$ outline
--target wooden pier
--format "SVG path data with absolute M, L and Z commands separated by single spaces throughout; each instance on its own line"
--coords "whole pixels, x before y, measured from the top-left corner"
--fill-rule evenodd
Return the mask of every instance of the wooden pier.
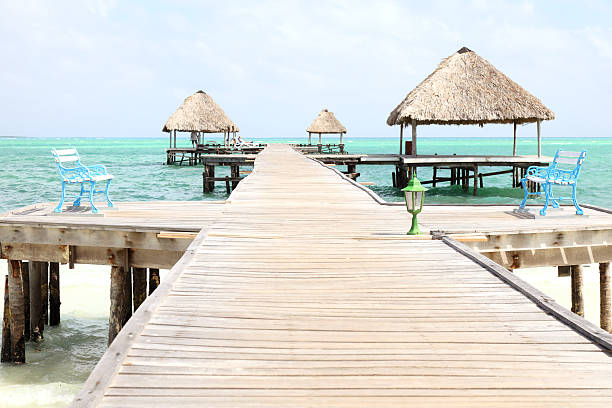
M 127 253 L 126 257 L 95 258 L 125 270 L 176 262 L 154 251 L 182 252 L 169 275 L 125 324 L 71 406 L 97 406 L 215 406 L 428 407 L 609 406 L 612 402 L 612 336 L 556 303 L 509 272 L 507 268 L 541 264 L 568 265 L 597 261 L 604 265 L 612 259 L 612 215 L 606 210 L 590 206 L 582 217 L 518 219 L 507 206 L 425 206 L 420 227 L 429 235 L 415 237 L 405 236 L 411 221 L 403 206 L 386 203 L 339 172 L 284 146 L 272 144 L 256 157 L 253 173 L 240 183 L 225 203 L 122 203 L 103 217 L 48 216 L 50 204 L 17 210 L 0 218 L 2 258 L 42 260 L 41 249 L 68 255 L 53 260 L 92 263 L 78 253 Z M 491 259 L 514 260 L 517 255 L 520 265 L 494 263 Z M 151 255 L 138 262 L 138 253 Z
M 428 167 L 433 169 L 433 177 L 429 180 L 421 180 L 422 184 L 436 186 L 446 182 L 450 185 L 461 185 L 465 191 L 472 189 L 473 195 L 478 195 L 478 189 L 484 187 L 484 178 L 497 175 L 508 174 L 511 187 L 522 187 L 520 181 L 529 166 L 546 166 L 552 161 L 552 157 L 522 156 L 495 156 L 421 155 L 417 156 L 390 154 L 320 154 L 307 149 L 303 152 L 309 157 L 326 164 L 338 166 L 348 166 L 344 174 L 356 181 L 359 177 L 358 166 L 391 166 L 395 168 L 391 175 L 391 184 L 397 188 L 404 188 L 412 174 L 416 174 L 418 168 Z M 203 165 L 205 169 L 203 175 L 203 191 L 207 193 L 213 191 L 215 182 L 225 182 L 229 193 L 242 178 L 239 174 L 240 167 L 252 167 L 257 154 L 210 154 L 199 156 L 198 160 L 193 162 Z M 215 169 L 219 166 L 231 167 L 231 176 L 225 177 L 215 177 Z M 538 185 L 530 184 L 530 191 L 535 191 Z M 231 188 L 227 187 L 230 182 L 234 183 Z M 489 172 L 484 172 L 482 168 L 488 168 Z

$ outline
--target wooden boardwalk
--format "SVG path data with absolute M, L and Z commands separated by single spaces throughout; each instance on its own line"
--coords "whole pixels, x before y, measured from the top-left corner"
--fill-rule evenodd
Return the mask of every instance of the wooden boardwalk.
M 472 259 L 439 240 L 414 240 L 402 235 L 408 227 L 408 217 L 395 207 L 379 205 L 372 197 L 331 170 L 281 145 L 271 145 L 258 156 L 253 173 L 239 185 L 215 220 L 207 224 L 165 282 L 149 297 L 119 334 L 86 383 L 72 406 L 133 407 L 408 407 L 544 407 L 595 406 L 612 406 L 612 358 L 597 345 L 549 314 Z

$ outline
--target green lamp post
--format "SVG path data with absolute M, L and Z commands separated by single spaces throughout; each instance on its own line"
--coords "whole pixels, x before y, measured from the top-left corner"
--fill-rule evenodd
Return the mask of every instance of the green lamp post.
M 425 193 L 427 189 L 423 187 L 418 179 L 414 176 L 413 176 L 406 187 L 401 190 L 405 193 L 405 196 L 407 210 L 412 216 L 412 225 L 410 231 L 406 234 L 411 235 L 420 235 L 421 233 L 418 226 L 417 218 L 417 214 L 421 212 L 423 206 Z

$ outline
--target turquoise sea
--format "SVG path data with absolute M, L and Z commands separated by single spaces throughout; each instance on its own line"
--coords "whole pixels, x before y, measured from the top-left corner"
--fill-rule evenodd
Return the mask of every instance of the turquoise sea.
M 202 167 L 164 166 L 168 138 L 22 138 L 0 137 L 0 213 L 37 202 L 58 200 L 59 183 L 50 148 L 77 147 L 85 164 L 103 163 L 115 177 L 111 190 L 111 197 L 117 201 L 156 200 L 222 200 L 227 196 L 222 185 L 210 194 L 202 194 Z M 103 266 L 78 265 L 75 270 L 61 269 L 62 321 L 61 326 L 47 329 L 44 343 L 27 345 L 28 364 L 24 366 L 0 365 L 0 407 L 66 407 L 106 349 L 108 309 L 109 269 Z M 578 194 L 580 201 L 612 208 L 608 185 L 612 185 L 612 138 L 544 138 L 543 153 L 550 156 L 559 148 L 576 151 L 587 148 L 588 156 L 581 175 Z M 499 203 L 518 204 L 522 197 L 521 189 L 512 189 L 510 175 L 485 178 L 485 185 L 477 198 L 457 186 L 445 186 L 429 189 L 426 203 Z M 419 138 L 418 147 L 419 154 L 477 154 L 508 155 L 512 150 L 512 138 Z M 402 201 L 402 195 L 391 187 L 391 166 L 362 166 L 357 168 L 361 175 L 359 181 L 370 181 L 376 184 L 371 188 L 388 201 Z M 557 278 L 551 267 L 537 275 L 532 270 L 519 275 L 535 284 L 563 304 L 567 301 L 569 284 L 566 278 Z M 356 138 L 346 137 L 346 149 L 351 153 L 396 153 L 399 145 L 397 138 Z M 519 139 L 518 154 L 536 154 L 536 138 Z M 586 280 L 592 279 L 592 293 L 596 294 L 597 274 L 594 268 L 586 268 Z M 304 138 L 264 139 L 263 142 L 304 142 Z M 419 170 L 419 179 L 429 179 L 431 170 Z M 592 313 L 587 309 L 596 319 L 598 299 L 593 298 Z M 6 262 L 0 259 L 0 277 L 6 274 Z M 186 148 L 190 144 L 185 137 L 178 142 Z
M 202 167 L 165 166 L 165 149 L 168 143 L 168 138 L 14 138 L 0 138 L 0 205 L 0 212 L 41 201 L 58 201 L 59 184 L 54 162 L 50 155 L 50 148 L 76 147 L 81 155 L 82 161 L 87 164 L 102 163 L 115 175 L 111 190 L 112 199 L 119 201 L 156 200 L 217 200 L 226 198 L 225 188 L 218 188 L 211 194 L 202 194 Z M 612 206 L 608 191 L 609 180 L 612 173 L 608 164 L 612 162 L 612 138 L 544 138 L 543 143 L 543 154 L 552 156 L 559 147 L 568 150 L 588 149 L 588 156 L 581 174 L 578 194 L 580 201 L 603 206 Z M 430 189 L 427 194 L 427 203 L 518 203 L 522 196 L 520 189 L 511 189 L 510 174 L 485 178 L 485 188 L 480 190 L 478 197 L 474 197 L 459 186 L 444 186 Z M 478 154 L 507 155 L 512 153 L 512 138 L 484 138 L 419 138 L 418 143 L 419 154 Z M 392 166 L 360 166 L 357 171 L 361 173 L 360 181 L 370 181 L 376 184 L 370 188 L 388 201 L 402 201 L 402 195 L 391 186 Z M 397 138 L 354 138 L 346 137 L 346 148 L 349 153 L 397 153 L 399 144 Z M 518 143 L 518 154 L 534 154 L 538 151 L 535 138 L 521 138 Z M 305 142 L 303 138 L 263 139 L 264 142 Z M 425 180 L 430 178 L 431 170 L 419 170 L 419 178 Z M 178 144 L 187 147 L 190 143 L 186 137 L 178 139 Z

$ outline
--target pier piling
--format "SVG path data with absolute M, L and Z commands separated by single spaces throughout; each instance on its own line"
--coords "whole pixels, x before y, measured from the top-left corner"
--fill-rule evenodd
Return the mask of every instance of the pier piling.
M 149 274 L 148 293 L 149 295 L 153 293 L 155 289 L 159 286 L 160 282 L 159 269 L 153 268 L 149 268 Z
M 600 281 L 600 325 L 603 330 L 612 333 L 612 301 L 610 269 L 610 262 L 599 263 Z
M 30 301 L 30 318 L 29 323 L 31 328 L 30 335 L 30 340 L 38 342 L 42 340 L 43 336 L 43 328 L 40 327 L 41 305 L 41 289 L 40 262 L 32 261 L 29 266 Z
M 22 279 L 24 302 L 24 337 L 25 341 L 29 341 L 31 337 L 30 312 L 30 300 L 29 277 L 29 263 L 26 261 L 22 261 Z
M 110 304 L 109 323 L 109 330 L 108 345 L 110 345 L 123 326 L 123 320 L 125 304 L 124 299 L 124 293 L 127 279 L 127 275 L 124 271 L 123 267 L 117 266 L 111 266 Z
M 0 362 L 11 362 L 11 342 L 10 325 L 9 318 L 10 314 L 9 297 L 9 279 L 7 274 L 5 278 L 4 304 L 3 309 L 2 332 L 1 348 L 0 355 Z
M 41 329 L 46 325 L 48 325 L 49 305 L 49 262 L 40 262 L 40 273 L 41 279 L 40 283 L 41 291 L 41 316 L 40 314 L 41 321 L 40 325 Z
M 143 303 L 146 298 L 147 292 L 147 272 L 146 268 L 138 268 L 134 267 L 132 271 L 133 273 L 133 303 L 134 313 L 137 309 Z
M 580 316 L 584 318 L 584 310 L 583 287 L 583 274 L 582 265 L 571 265 L 571 300 L 572 306 L 571 311 Z
M 22 279 L 22 274 L 21 261 L 17 260 L 9 260 L 8 264 L 9 268 L 9 317 L 11 357 L 11 361 L 15 363 L 25 363 L 25 336 L 24 299 Z
M 59 263 L 55 262 L 51 262 L 49 265 L 49 326 L 55 326 L 59 325 L 60 321 L 60 307 L 61 303 L 60 298 L 60 280 Z

